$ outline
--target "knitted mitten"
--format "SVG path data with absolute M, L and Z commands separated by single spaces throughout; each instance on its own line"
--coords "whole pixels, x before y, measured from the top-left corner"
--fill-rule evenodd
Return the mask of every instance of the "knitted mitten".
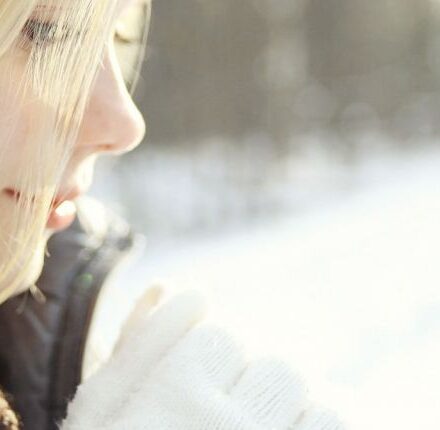
M 191 293 L 186 293 L 168 302 L 151 315 L 145 315 L 137 309 L 132 317 L 113 356 L 109 362 L 79 388 L 75 398 L 69 407 L 67 418 L 62 426 L 62 430 L 177 430 L 289 430 L 338 430 L 342 428 L 333 418 L 309 412 L 306 407 L 305 390 L 301 381 L 285 364 L 277 360 L 265 359 L 249 362 L 245 358 L 240 346 L 227 332 L 216 326 L 202 321 L 204 305 L 199 296 Z

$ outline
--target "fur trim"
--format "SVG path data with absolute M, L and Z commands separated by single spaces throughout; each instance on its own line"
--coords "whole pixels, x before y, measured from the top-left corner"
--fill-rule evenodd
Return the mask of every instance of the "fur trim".
M 6 395 L 0 390 L 0 430 L 20 430 L 21 426 L 18 417 L 11 407 Z

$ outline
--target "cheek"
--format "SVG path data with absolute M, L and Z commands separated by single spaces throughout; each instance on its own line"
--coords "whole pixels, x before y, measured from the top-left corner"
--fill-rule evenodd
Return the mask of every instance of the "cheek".
M 34 108 L 29 104 L 23 101 L 21 97 L 18 95 L 17 86 L 20 81 L 20 75 L 18 66 L 11 69 L 11 64 L 5 64 L 5 61 L 0 61 L 0 93 L 2 96 L 0 100 L 0 189 L 6 186 L 12 186 L 15 184 L 19 174 L 25 169 L 24 162 L 28 149 L 29 125 L 33 116 L 32 112 Z M 16 76 L 12 82 L 10 76 Z M 10 73 L 12 69 L 15 73 Z
M 0 104 L 0 161 L 1 169 L 0 184 L 12 186 L 16 183 L 17 176 L 23 171 L 24 167 L 23 162 L 25 158 L 25 143 L 28 137 L 27 116 L 21 111 L 13 112 L 1 103 Z M 5 123 L 2 119 L 8 117 L 10 121 Z M 1 93 L 1 85 L 0 90 Z
M 4 192 L 5 188 L 17 188 L 25 175 L 29 170 L 29 160 L 32 143 L 30 137 L 30 125 L 36 121 L 38 109 L 32 99 L 24 98 L 19 95 L 18 89 L 23 77 L 24 61 L 19 57 L 6 54 L 0 60 L 0 215 L 0 241 L 7 244 L 13 250 L 14 242 L 10 240 L 15 228 L 16 204 L 14 200 Z M 29 275 L 28 280 L 34 279 L 41 268 L 41 252 L 37 251 L 35 259 L 29 267 Z M 6 247 L 0 247 L 0 267 L 7 262 L 8 255 Z M 44 242 L 37 246 L 44 250 Z M 0 285 L 0 292 L 4 286 Z
M 14 210 L 16 205 L 14 200 L 4 192 L 5 188 L 16 188 L 22 176 L 22 172 L 26 170 L 23 164 L 23 157 L 28 125 L 28 113 L 19 101 L 17 91 L 14 87 L 14 83 L 7 79 L 7 71 L 11 69 L 11 65 L 2 60 L 0 63 L 0 94 L 4 95 L 0 100 L 0 208 L 0 237 L 4 242 L 9 232 L 13 231 L 14 219 L 15 215 Z M 4 257 L 0 251 L 0 263 L 4 261 Z
M 13 231 L 14 213 L 16 203 L 10 196 L 5 193 L 5 188 L 19 188 L 18 184 L 23 180 L 23 172 L 26 172 L 26 167 L 24 161 L 25 147 L 25 143 L 27 136 L 27 119 L 24 111 L 18 108 L 18 101 L 11 96 L 7 99 L 15 101 L 8 107 L 5 102 L 6 98 L 0 99 L 0 205 L 0 212 L 2 215 L 0 218 L 0 238 L 4 238 L 7 233 Z M 4 82 L 0 81 L 0 95 L 8 88 Z M 2 261 L 0 255 L 0 262 Z

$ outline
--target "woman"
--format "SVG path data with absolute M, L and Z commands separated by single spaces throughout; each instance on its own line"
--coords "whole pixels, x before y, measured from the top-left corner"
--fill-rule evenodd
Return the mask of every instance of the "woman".
M 219 429 L 337 429 L 339 425 L 332 419 L 306 408 L 303 386 L 284 364 L 270 360 L 247 362 L 234 340 L 221 329 L 202 321 L 204 306 L 196 294 L 183 294 L 158 307 L 162 292 L 151 288 L 140 300 L 124 327 L 112 355 L 105 364 L 95 361 L 93 340 L 104 338 L 104 325 L 117 319 L 111 314 L 103 324 L 99 322 L 96 302 L 103 302 L 105 279 L 116 263 L 133 247 L 134 237 L 125 224 L 94 204 L 81 202 L 80 196 L 86 192 L 92 179 L 94 162 L 100 154 L 121 154 L 134 148 L 143 139 L 145 124 L 126 87 L 134 83 L 150 9 L 149 0 L 0 0 L 0 166 L 0 239 L 0 362 L 0 384 L 8 394 L 0 396 L 0 428 L 19 428 L 18 410 L 24 429 L 116 429 Z M 37 300 L 26 299 L 29 288 Z M 73 401 L 68 405 L 83 378 Z
M 129 1 L 61 1 L 1 0 L 0 5 L 0 83 L 2 96 L 0 100 L 1 121 L 0 170 L 0 238 L 2 242 L 0 253 L 0 303 L 28 288 L 38 292 L 34 285 L 41 271 L 47 239 L 56 232 L 66 229 L 75 217 L 76 206 L 72 202 L 89 187 L 93 171 L 93 164 L 98 155 L 106 153 L 118 154 L 134 148 L 143 137 L 145 126 L 143 119 L 127 92 L 123 79 L 134 81 L 133 74 L 138 59 L 131 54 L 143 44 L 143 38 L 126 26 L 126 17 L 137 13 L 137 17 L 130 19 L 130 25 L 143 21 L 139 29 L 145 29 L 149 14 L 149 3 Z M 71 368 L 75 358 L 64 363 L 59 357 L 67 354 L 67 348 L 76 341 L 64 342 L 65 348 L 55 348 L 61 325 L 66 323 L 66 309 L 81 309 L 83 315 L 73 311 L 72 320 L 80 320 L 83 325 L 67 331 L 81 336 L 86 330 L 86 312 L 91 309 L 98 285 L 85 303 L 74 305 L 72 301 L 75 294 L 67 295 L 72 283 L 62 279 L 53 280 L 56 265 L 64 265 L 64 278 L 72 276 L 73 270 L 66 266 L 67 262 L 73 265 L 73 251 L 70 239 L 64 236 L 58 240 L 60 250 L 55 250 L 41 281 L 47 300 L 43 306 L 29 300 L 21 317 L 16 314 L 17 307 L 24 303 L 21 297 L 8 300 L 0 309 L 1 331 L 0 384 L 13 394 L 26 428 L 45 428 L 40 423 L 60 418 L 65 400 L 79 380 L 78 374 L 60 388 L 49 389 L 56 376 L 49 377 L 55 358 L 60 364 L 55 369 Z M 123 54 L 125 76 L 122 76 L 115 54 L 115 45 Z M 55 390 L 61 393 L 49 403 L 48 395 Z M 80 232 L 70 233 L 72 241 L 79 242 Z M 119 248 L 123 244 L 118 237 Z M 45 383 L 35 384 L 43 379 Z

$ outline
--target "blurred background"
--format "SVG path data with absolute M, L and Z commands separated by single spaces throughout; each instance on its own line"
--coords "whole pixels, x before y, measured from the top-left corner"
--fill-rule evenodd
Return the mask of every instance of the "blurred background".
M 440 0 L 155 0 L 146 62 L 136 96 L 148 124 L 148 138 L 138 149 L 120 159 L 105 159 L 100 164 L 92 193 L 130 221 L 135 230 L 147 236 L 147 248 L 139 263 L 122 282 L 144 285 L 158 276 L 181 288 L 194 287 L 203 289 L 212 295 L 217 314 L 245 335 L 251 348 L 274 351 L 288 359 L 307 376 L 317 397 L 340 413 L 353 429 L 435 428 L 440 419 L 438 408 L 440 310 L 439 273 L 440 233 L 440 147 Z
M 207 231 L 291 211 L 300 211 L 331 191 L 345 191 L 353 186 L 353 170 L 360 161 L 384 151 L 407 151 L 436 141 L 440 128 L 440 35 L 439 31 L 440 3 L 436 0 L 275 0 L 221 0 L 168 0 L 155 2 L 147 58 L 137 93 L 137 100 L 148 121 L 148 137 L 140 148 L 120 161 L 117 168 L 110 163 L 112 186 L 108 187 L 109 175 L 103 174 L 108 194 L 119 210 L 129 217 L 137 228 L 152 235 L 190 235 L 195 231 Z

